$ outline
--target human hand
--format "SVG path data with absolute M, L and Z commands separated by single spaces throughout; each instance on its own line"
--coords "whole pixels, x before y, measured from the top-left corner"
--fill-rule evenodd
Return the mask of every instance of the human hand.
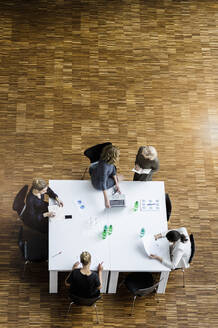
M 150 254 L 149 258 L 159 260 L 161 262 L 162 262 L 162 258 L 156 255 L 152 254 Z
M 149 258 L 156 259 L 157 259 L 157 256 L 153 254 L 150 254 Z
M 101 272 L 103 271 L 103 264 L 102 266 L 103 262 L 102 262 L 100 263 L 99 263 L 98 267 L 98 271 Z
M 55 212 L 47 212 L 42 214 L 44 215 L 42 216 L 46 217 L 51 218 L 49 217 L 54 217 L 55 216 Z
M 141 168 L 140 167 L 138 164 L 135 164 L 135 170 L 140 171 Z
M 78 262 L 75 262 L 72 268 L 72 270 L 76 269 L 79 265 L 81 263 L 77 261 Z
M 116 192 L 120 193 L 121 194 L 120 188 L 118 184 L 116 184 Z
M 59 207 L 63 207 L 63 203 L 58 197 L 56 200 L 57 204 Z
M 107 198 L 105 201 L 105 206 L 106 208 L 110 208 L 111 207 L 110 204 L 109 200 Z
M 155 235 L 154 236 L 155 240 L 159 239 L 160 237 L 161 239 L 161 234 L 157 234 Z

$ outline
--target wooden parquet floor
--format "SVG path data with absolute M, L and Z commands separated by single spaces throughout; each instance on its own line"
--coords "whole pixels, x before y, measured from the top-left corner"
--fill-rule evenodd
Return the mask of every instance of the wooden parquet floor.
M 92 308 L 74 307 L 70 315 L 66 317 L 68 303 L 64 286 L 65 273 L 60 274 L 60 292 L 56 295 L 48 295 L 48 273 L 46 265 L 33 265 L 31 271 L 21 278 L 21 259 L 17 244 L 18 221 L 11 207 L 14 196 L 21 186 L 31 182 L 32 178 L 38 176 L 48 179 L 80 179 L 88 161 L 83 155 L 84 149 L 99 142 L 110 140 L 120 147 L 121 153 L 118 169 L 126 179 L 132 179 L 132 169 L 137 149 L 141 145 L 151 144 L 157 148 L 161 166 L 153 180 L 164 180 L 173 203 L 173 211 L 170 223 L 171 228 L 184 226 L 195 235 L 197 246 L 196 255 L 190 269 L 186 271 L 186 287 L 182 289 L 182 273 L 178 271 L 171 274 L 165 295 L 160 296 L 160 303 L 152 297 L 137 300 L 134 317 L 129 317 L 130 305 L 130 295 L 122 286 L 117 295 L 104 295 L 98 304 L 100 323 L 98 327 L 112 327 L 143 328 L 218 327 L 218 204 L 218 2 L 214 0 L 80 0 L 5 0 L 0 2 L 0 206 L 0 328 L 30 328 L 95 327 L 95 314 Z

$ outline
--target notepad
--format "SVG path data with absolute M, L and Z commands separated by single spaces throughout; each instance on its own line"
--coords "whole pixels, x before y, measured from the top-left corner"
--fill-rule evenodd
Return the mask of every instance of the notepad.
M 151 171 L 151 169 L 143 169 L 137 170 L 134 168 L 133 167 L 132 171 L 138 174 L 149 174 Z

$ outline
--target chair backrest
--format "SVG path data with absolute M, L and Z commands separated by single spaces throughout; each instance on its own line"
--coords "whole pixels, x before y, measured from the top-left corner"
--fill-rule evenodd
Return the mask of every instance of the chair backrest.
M 21 216 L 24 208 L 25 206 L 25 199 L 28 189 L 28 185 L 24 185 L 24 187 L 22 187 L 20 191 L 19 191 L 15 197 L 12 207 L 13 210 L 17 212 L 19 216 Z
M 113 144 L 110 142 L 105 142 L 107 143 L 98 144 L 89 148 L 84 151 L 84 155 L 89 158 L 90 162 L 93 163 L 99 161 L 102 150 L 105 146 Z
M 18 237 L 18 244 L 20 249 L 23 256 L 26 261 L 35 262 L 42 262 L 47 260 L 48 258 L 48 242 L 47 237 L 46 235 L 33 230 L 29 228 L 25 227 L 25 231 L 22 225 L 20 229 Z
M 70 297 L 71 301 L 78 305 L 90 306 L 92 305 L 102 297 L 100 295 L 92 298 L 85 298 L 74 295 L 71 294 Z
M 172 209 L 172 204 L 168 193 L 165 194 L 166 207 L 167 217 L 167 221 L 169 221 L 171 215 Z
M 19 232 L 18 235 L 18 245 L 22 254 L 22 255 L 25 259 L 24 251 L 24 247 L 23 232 L 23 226 L 20 226 Z
M 190 234 L 189 239 L 190 237 L 191 247 L 191 255 L 190 256 L 189 263 L 191 263 L 195 253 L 195 244 L 193 234 Z
M 149 294 L 156 290 L 160 282 L 160 281 L 156 283 L 150 287 L 142 289 L 138 289 L 135 293 L 135 295 L 140 296 L 144 296 Z

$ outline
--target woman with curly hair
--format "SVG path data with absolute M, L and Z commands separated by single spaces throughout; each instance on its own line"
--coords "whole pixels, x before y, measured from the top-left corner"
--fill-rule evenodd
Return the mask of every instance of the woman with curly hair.
M 115 186 L 117 191 L 120 192 L 120 188 L 119 188 L 116 170 L 115 163 L 119 158 L 119 148 L 110 144 L 104 147 L 101 154 L 100 159 L 98 162 L 90 166 L 89 171 L 91 177 L 91 181 L 94 188 L 98 190 L 102 190 L 103 192 L 105 203 L 105 207 L 109 208 L 110 206 L 109 199 L 108 199 L 106 190 L 114 186 Z

